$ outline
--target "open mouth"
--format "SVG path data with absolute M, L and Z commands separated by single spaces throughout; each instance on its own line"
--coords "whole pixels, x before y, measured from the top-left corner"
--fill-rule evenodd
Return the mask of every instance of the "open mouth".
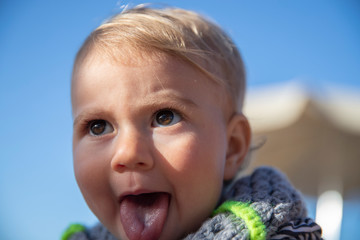
M 159 238 L 161 234 L 162 230 L 168 214 L 169 207 L 171 195 L 170 194 L 161 192 L 157 192 L 153 193 L 147 193 L 136 195 L 127 195 L 122 198 L 120 202 L 120 215 L 122 224 L 124 229 L 127 236 L 130 240 L 154 240 Z

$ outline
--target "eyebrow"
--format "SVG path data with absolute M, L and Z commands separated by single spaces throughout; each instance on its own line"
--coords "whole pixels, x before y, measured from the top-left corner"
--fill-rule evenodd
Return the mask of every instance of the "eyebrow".
M 77 124 L 85 119 L 91 118 L 95 118 L 101 115 L 108 114 L 104 111 L 100 110 L 85 110 L 77 116 L 74 120 L 73 125 L 73 127 L 77 125 Z
M 159 106 L 158 105 L 170 104 L 172 106 L 182 108 L 180 107 L 188 106 L 191 108 L 199 107 L 198 106 L 193 100 L 180 96 L 175 93 L 158 93 L 154 96 L 148 96 L 148 98 L 143 100 L 147 103 L 142 105 L 146 105 L 154 107 L 154 108 Z

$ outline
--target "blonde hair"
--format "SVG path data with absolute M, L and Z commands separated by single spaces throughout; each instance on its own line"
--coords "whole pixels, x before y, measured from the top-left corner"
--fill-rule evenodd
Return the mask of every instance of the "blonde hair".
M 165 53 L 183 60 L 202 72 L 212 79 L 215 83 L 219 84 L 226 89 L 229 95 L 231 104 L 235 111 L 241 111 L 243 103 L 245 87 L 245 72 L 242 59 L 237 48 L 231 39 L 220 27 L 196 13 L 191 11 L 174 8 L 166 8 L 160 9 L 150 8 L 142 5 L 136 7 L 122 12 L 103 24 L 93 31 L 83 44 L 78 53 L 75 61 L 75 65 L 89 53 L 96 49 L 96 53 L 107 54 L 116 59 L 119 56 L 126 54 L 141 53 L 156 52 Z

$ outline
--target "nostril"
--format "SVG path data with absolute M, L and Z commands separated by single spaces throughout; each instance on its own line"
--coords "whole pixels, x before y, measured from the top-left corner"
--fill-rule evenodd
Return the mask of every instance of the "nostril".
M 117 165 L 113 165 L 113 169 L 117 171 L 120 171 L 126 168 L 127 167 L 123 164 L 115 164 Z

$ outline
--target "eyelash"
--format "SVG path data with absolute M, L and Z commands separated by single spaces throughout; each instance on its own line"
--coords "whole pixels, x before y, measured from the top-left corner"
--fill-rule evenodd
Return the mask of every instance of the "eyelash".
M 158 113 L 162 111 L 171 111 L 178 115 L 181 119 L 181 121 L 184 121 L 186 119 L 184 115 L 179 111 L 172 107 L 168 107 L 166 108 L 162 108 L 154 112 L 152 115 L 150 122 L 152 122 L 155 118 Z M 90 128 L 92 124 L 96 121 L 101 120 L 106 120 L 102 118 L 97 118 L 93 119 L 88 119 L 90 120 L 85 119 L 81 125 L 80 128 L 82 129 L 82 133 L 85 134 L 89 134 Z
M 182 120 L 183 118 L 184 120 L 184 115 L 179 111 L 173 108 L 169 107 L 170 108 L 162 108 L 154 112 L 154 114 L 152 116 L 151 120 L 155 119 L 156 116 L 159 112 L 164 111 L 171 111 L 180 116 Z

